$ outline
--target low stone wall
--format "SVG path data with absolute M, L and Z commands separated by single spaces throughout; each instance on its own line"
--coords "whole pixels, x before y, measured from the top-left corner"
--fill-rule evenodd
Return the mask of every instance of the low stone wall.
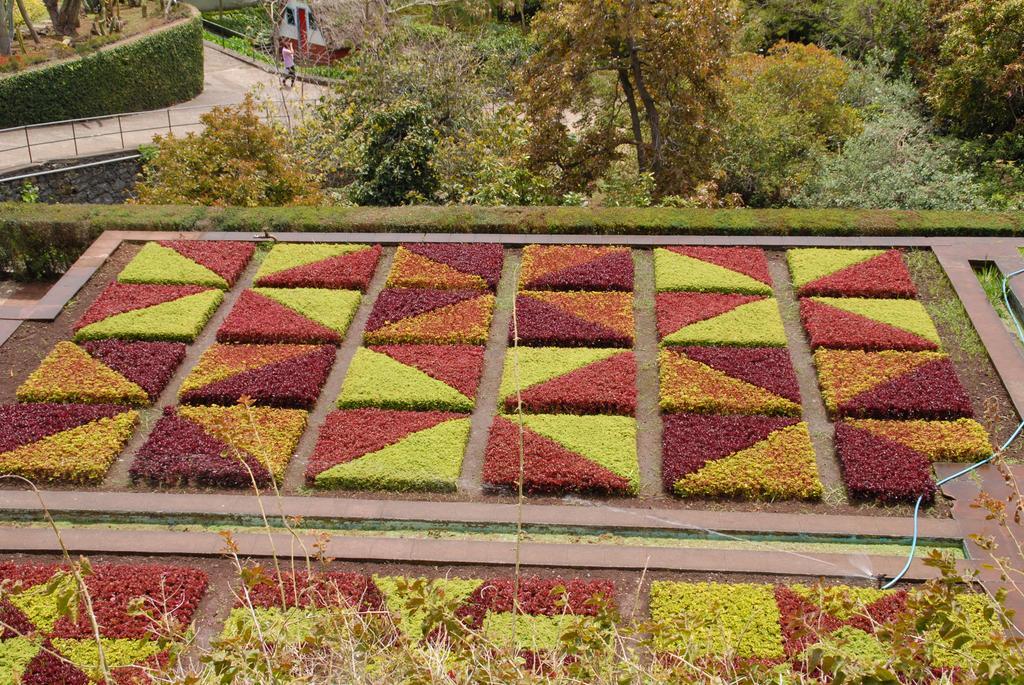
M 26 184 L 30 183 L 38 189 L 38 202 L 45 203 L 119 204 L 129 198 L 137 177 L 141 169 L 141 159 L 129 150 L 93 157 L 50 161 L 26 168 L 0 175 L 0 202 L 6 201 L 17 202 L 21 201 Z M 29 174 L 41 174 L 25 178 Z M 14 176 L 17 180 L 7 180 Z

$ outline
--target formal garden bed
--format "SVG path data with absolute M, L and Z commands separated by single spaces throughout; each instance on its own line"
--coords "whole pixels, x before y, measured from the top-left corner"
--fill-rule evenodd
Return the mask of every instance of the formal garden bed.
M 820 586 L 805 576 L 609 571 L 627 549 L 706 554 L 780 555 L 792 570 L 804 562 L 846 564 L 846 553 L 894 562 L 909 550 L 903 539 L 878 540 L 866 529 L 844 543 L 832 537 L 768 541 L 756 536 L 668 540 L 600 529 L 605 512 L 687 509 L 814 515 L 905 516 L 918 497 L 931 520 L 951 516 L 932 471 L 936 462 L 970 463 L 989 456 L 1015 419 L 1010 401 L 964 314 L 950 318 L 950 288 L 929 251 L 830 248 L 530 246 L 523 249 L 476 243 L 275 243 L 178 240 L 120 245 L 51 323 L 25 322 L 0 349 L 9 368 L 0 406 L 0 469 L 57 489 L 145 495 L 190 494 L 216 511 L 220 494 L 275 491 L 287 495 L 461 503 L 512 502 L 521 486 L 527 503 L 593 506 L 587 533 L 567 527 L 529 533 L 532 546 L 605 546 L 606 571 L 548 568 L 535 560 L 517 580 L 510 567 L 348 564 L 327 569 L 300 553 L 286 567 L 232 570 L 221 561 L 97 565 L 86 578 L 99 608 L 101 648 L 54 607 L 73 577 L 37 561 L 0 562 L 0 621 L 13 626 L 0 635 L 0 660 L 21 683 L 97 678 L 100 649 L 115 682 L 144 682 L 146 669 L 201 668 L 177 647 L 197 634 L 235 658 L 260 644 L 288 665 L 373 635 L 368 663 L 393 667 L 391 654 L 448 652 L 454 674 L 484 645 L 537 673 L 584 673 L 600 650 L 631 632 L 653 668 L 751 668 L 766 677 L 821 668 L 822 649 L 862 669 L 906 654 L 892 631 L 911 631 L 927 600 L 913 584 L 882 591 L 869 573 L 844 570 Z M 937 675 L 977 666 L 995 625 L 980 596 L 960 588 L 950 595 L 962 633 L 923 627 L 913 657 Z M 509 545 L 512 528 L 466 524 L 404 530 L 400 521 L 345 531 L 352 544 L 371 536 L 377 544 L 450 542 L 456 556 Z M 78 520 L 64 524 L 105 538 L 167 530 L 163 524 Z M 155 603 L 180 594 L 171 618 L 148 623 L 123 607 Z M 296 516 L 281 519 L 309 540 L 332 533 Z M 211 519 L 171 528 L 172 534 L 200 535 L 226 526 Z M 251 517 L 237 531 L 246 550 L 264 535 Z M 220 568 L 219 587 L 206 591 L 211 564 Z M 129 588 L 108 599 L 103 592 L 119 582 Z M 924 540 L 922 555 L 950 541 Z
M 984 664 L 991 634 L 997 630 L 984 595 L 959 592 L 952 595 L 954 631 L 944 633 L 935 620 L 910 629 L 927 591 L 915 588 L 882 590 L 862 584 L 818 583 L 791 577 L 742 576 L 729 580 L 691 574 L 660 574 L 652 579 L 629 573 L 572 574 L 560 569 L 527 572 L 517 577 L 497 567 L 429 568 L 397 564 L 320 564 L 279 572 L 264 564 L 243 565 L 244 584 L 228 562 L 179 558 L 158 562 L 128 558 L 98 560 L 85 575 L 76 563 L 21 558 L 0 562 L 0 661 L 11 684 L 102 682 L 102 667 L 115 683 L 165 682 L 167 670 L 211 676 L 246 654 L 264 654 L 282 674 L 330 662 L 329 655 L 386 673 L 407 661 L 431 660 L 441 654 L 450 678 L 473 671 L 484 657 L 541 677 L 581 677 L 616 655 L 616 645 L 629 645 L 629 652 L 618 655 L 633 668 L 670 678 L 685 662 L 696 661 L 704 673 L 732 674 L 742 667 L 773 678 L 829 673 L 833 666 L 814 660 L 816 651 L 844 659 L 850 672 L 871 672 L 909 648 L 917 655 L 918 668 L 939 677 Z M 218 650 L 218 659 L 201 665 L 187 646 L 197 638 Z M 61 599 L 74 592 L 70 607 Z
M 993 376 L 989 362 L 934 320 L 936 282 L 920 273 L 928 251 L 684 246 L 652 248 L 534 245 L 518 250 L 485 243 L 408 243 L 394 248 L 371 244 L 172 240 L 121 246 L 52 324 L 28 323 L 2 348 L 12 363 L 6 410 L 24 424 L 39 422 L 38 434 L 15 430 L 0 457 L 9 470 L 54 484 L 89 481 L 110 488 L 264 487 L 272 481 L 292 492 L 374 491 L 377 495 L 501 499 L 515 491 L 521 469 L 525 492 L 543 502 L 567 495 L 690 507 L 713 500 L 728 508 L 877 513 L 920 496 L 934 500 L 933 462 L 983 459 L 1006 429 L 1008 397 L 978 384 Z M 78 434 L 100 434 L 87 465 L 61 457 Z M 49 418 L 63 404 L 80 415 L 98 411 L 97 418 Z M 797 371 L 812 367 L 818 376 L 814 388 Z M 660 419 L 639 410 L 647 401 L 660 409 Z M 637 437 L 656 428 L 660 445 Z M 927 514 L 944 516 L 941 500 Z

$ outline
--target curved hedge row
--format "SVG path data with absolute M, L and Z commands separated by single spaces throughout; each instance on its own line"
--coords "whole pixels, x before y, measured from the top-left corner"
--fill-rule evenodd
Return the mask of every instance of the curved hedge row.
M 197 11 L 191 10 L 193 18 L 167 28 L 86 56 L 0 78 L 0 128 L 127 112 L 162 108 L 197 96 L 203 90 L 203 49 L 201 21 Z
M 37 278 L 63 271 L 105 230 L 186 231 L 245 231 L 370 232 L 637 235 L 973 236 L 1012 237 L 1024 235 L 1024 212 L 964 212 L 942 211 L 751 209 L 728 210 L 636 208 L 409 206 L 385 208 L 365 207 L 292 207 L 236 208 L 173 205 L 159 206 L 0 203 L 0 270 L 21 277 Z

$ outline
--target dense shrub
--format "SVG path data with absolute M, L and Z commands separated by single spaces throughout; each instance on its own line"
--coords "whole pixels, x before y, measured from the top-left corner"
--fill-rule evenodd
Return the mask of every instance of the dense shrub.
M 196 97 L 203 90 L 203 54 L 201 21 L 196 17 L 172 27 L 84 57 L 0 78 L 0 128 L 125 112 L 156 109 Z
M 189 133 L 182 137 L 171 134 L 154 138 L 158 153 L 144 164 L 142 180 L 136 185 L 137 200 L 142 204 L 182 204 L 248 206 L 277 206 L 297 204 L 316 204 L 320 198 L 318 181 L 306 172 L 292 153 L 283 130 L 274 123 L 267 123 L 252 95 L 247 95 L 243 102 L 235 106 L 216 107 L 199 118 L 204 126 L 200 133 Z
M 842 100 L 842 91 L 849 76 L 849 67 L 838 57 L 816 46 L 780 43 L 765 55 L 745 54 L 733 58 L 727 78 L 727 95 L 731 111 L 723 126 L 724 147 L 720 162 L 723 178 L 722 191 L 739 193 L 748 205 L 759 206 L 783 205 L 817 170 L 819 155 L 835 150 L 844 140 L 859 129 L 859 114 Z
M 925 210 L 960 210 L 983 209 L 986 204 L 974 174 L 958 167 L 956 158 L 957 144 L 952 140 L 939 136 L 922 113 L 920 99 L 912 83 L 907 80 L 887 81 L 875 68 L 860 68 L 852 77 L 847 96 L 863 115 L 863 129 L 846 140 L 839 153 L 819 149 L 814 160 L 818 170 L 792 198 L 792 204 L 801 207 L 823 207 Z

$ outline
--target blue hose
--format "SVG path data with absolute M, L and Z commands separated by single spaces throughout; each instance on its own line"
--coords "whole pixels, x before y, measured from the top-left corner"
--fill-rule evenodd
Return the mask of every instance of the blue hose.
M 924 498 L 920 495 L 915 504 L 913 519 L 913 534 L 910 551 L 906 563 L 900 572 L 891 580 L 882 586 L 882 590 L 889 589 L 899 582 L 908 571 L 913 561 L 919 538 L 919 519 L 920 507 Z M 941 487 L 946 483 L 969 473 L 990 462 L 999 454 L 1007 449 L 1020 435 L 1024 428 L 1024 421 L 1022 421 L 1011 435 L 1002 445 L 999 450 L 988 457 L 938 481 L 937 486 Z M 1019 339 L 1024 345 L 1024 329 L 1010 304 L 1008 294 L 1008 284 L 1010 279 L 1024 272 L 1024 268 L 1002 277 L 1002 291 L 1003 301 L 1014 324 Z

